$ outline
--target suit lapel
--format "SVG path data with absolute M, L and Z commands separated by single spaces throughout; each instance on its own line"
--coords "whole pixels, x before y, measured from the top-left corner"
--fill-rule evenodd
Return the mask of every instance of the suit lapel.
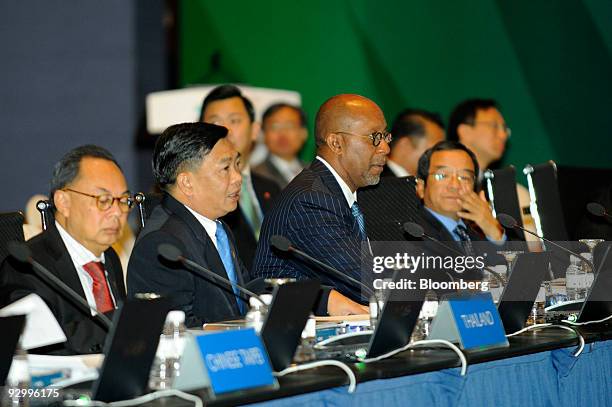
M 309 168 L 316 175 L 320 178 L 323 184 L 328 190 L 329 192 L 337 197 L 343 202 L 342 208 L 346 208 L 343 215 L 345 222 L 351 225 L 354 234 L 359 236 L 360 234 L 359 226 L 349 207 L 341 187 L 332 173 L 323 162 L 315 158 Z
M 48 253 L 53 259 L 55 263 L 52 272 L 79 295 L 83 298 L 86 298 L 84 290 L 73 262 L 60 236 L 58 231 L 55 226 L 52 226 L 47 230 L 46 235 Z
M 196 218 L 186 209 L 184 205 L 168 194 L 164 194 L 163 205 L 172 212 L 184 222 L 188 225 L 194 235 L 201 244 L 203 256 L 205 260 L 206 264 L 202 264 L 216 274 L 225 279 L 229 280 L 228 276 L 218 251 L 204 228 Z M 214 283 L 224 288 L 223 291 L 230 305 L 239 314 L 238 307 L 232 291 L 225 283 Z M 235 250 L 232 244 L 232 255 L 234 255 Z M 236 267 L 236 261 L 234 257 L 234 264 Z M 229 229 L 226 226 L 226 233 Z

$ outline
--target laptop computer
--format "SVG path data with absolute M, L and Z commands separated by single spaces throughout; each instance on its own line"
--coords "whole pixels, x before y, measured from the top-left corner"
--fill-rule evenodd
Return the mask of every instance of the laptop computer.
M 169 301 L 164 298 L 126 300 L 114 314 L 113 322 L 105 343 L 104 350 L 105 358 L 97 380 L 93 382 L 93 387 L 87 388 L 87 383 L 81 383 L 68 387 L 66 391 L 68 397 L 86 396 L 96 401 L 109 402 L 130 399 L 143 395 L 147 391 L 150 372 L 167 313 L 171 308 Z
M 538 253 L 527 253 L 519 254 L 509 279 L 500 297 L 498 309 L 506 334 L 510 334 L 518 331 L 524 327 L 528 316 L 531 312 L 542 283 L 547 275 L 550 259 L 550 253 L 544 252 Z
M 0 317 L 0 332 L 2 333 L 0 336 L 0 387 L 4 386 L 9 373 L 13 358 L 22 332 L 25 325 L 26 315 L 15 315 L 17 316 Z
M 315 346 L 317 359 L 337 359 L 354 361 L 365 358 L 373 358 L 403 347 L 409 343 L 427 292 L 426 290 L 416 289 L 412 290 L 390 290 L 387 294 L 377 323 L 374 331 L 368 335 L 359 335 L 323 346 Z M 396 270 L 392 280 L 397 282 L 402 274 Z
M 279 285 L 274 288 L 272 301 L 267 315 L 264 321 L 260 334 L 274 370 L 281 371 L 290 365 L 301 338 L 302 333 L 319 293 L 320 283 L 316 280 L 303 280 Z
M 586 298 L 583 304 L 576 322 L 596 321 L 603 319 L 612 315 L 612 256 L 609 255 L 612 246 L 608 245 L 605 249 L 602 259 Z

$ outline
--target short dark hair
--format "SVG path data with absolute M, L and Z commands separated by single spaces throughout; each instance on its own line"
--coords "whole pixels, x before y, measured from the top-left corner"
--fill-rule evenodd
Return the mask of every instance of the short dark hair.
M 447 133 L 447 140 L 459 141 L 459 137 L 457 131 L 458 126 L 461 124 L 469 124 L 473 126 L 478 110 L 486 110 L 491 108 L 495 108 L 499 110 L 499 105 L 494 99 L 481 99 L 475 98 L 466 100 L 457 105 L 452 112 L 449 118 Z
M 300 125 L 303 129 L 307 127 L 307 118 L 306 114 L 302 108 L 298 106 L 287 103 L 282 102 L 280 103 L 276 103 L 269 106 L 264 112 L 262 116 L 262 127 L 264 126 L 267 119 L 272 115 L 284 108 L 289 108 L 293 110 L 298 113 L 300 121 Z
M 444 124 L 441 117 L 438 113 L 426 111 L 427 110 L 409 108 L 400 112 L 396 117 L 393 123 L 391 131 L 393 138 L 390 147 L 393 148 L 394 144 L 400 139 L 404 137 L 417 138 L 422 138 L 426 136 L 423 120 L 426 120 L 434 123 L 444 130 Z
M 204 158 L 213 148 L 218 141 L 227 136 L 228 131 L 225 127 L 207 123 L 197 122 L 199 123 L 183 123 L 168 127 L 160 136 L 155 145 L 152 160 L 152 167 L 154 178 L 160 189 L 165 190 L 176 182 L 176 178 L 179 173 L 187 168 L 194 168 L 199 166 Z
M 461 143 L 456 141 L 446 140 L 438 143 L 423 153 L 418 162 L 417 173 L 417 178 L 421 179 L 426 184 L 429 172 L 431 157 L 435 152 L 442 151 L 449 151 L 458 150 L 466 152 L 469 156 L 473 164 L 476 178 L 478 178 L 479 172 L 479 166 L 475 155 L 471 150 Z M 475 184 L 475 190 L 478 190 L 477 181 Z
M 222 85 L 215 88 L 206 96 L 203 102 L 200 113 L 199 121 L 203 121 L 206 109 L 212 102 L 223 100 L 235 97 L 239 97 L 242 101 L 247 112 L 251 122 L 255 122 L 255 111 L 252 102 L 242 94 L 239 88 L 233 85 L 225 84 L 227 85 Z
M 121 170 L 120 166 L 112 154 L 104 148 L 96 145 L 85 145 L 74 148 L 67 153 L 55 164 L 50 184 L 50 200 L 54 203 L 54 193 L 58 190 L 64 189 L 69 184 L 76 179 L 79 174 L 81 161 L 85 158 L 95 158 L 107 160 L 112 162 Z

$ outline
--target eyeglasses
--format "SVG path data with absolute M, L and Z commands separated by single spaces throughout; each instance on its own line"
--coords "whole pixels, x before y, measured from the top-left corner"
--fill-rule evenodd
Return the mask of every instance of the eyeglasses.
M 96 203 L 98 210 L 105 211 L 111 208 L 115 201 L 117 201 L 119 207 L 122 212 L 127 213 L 132 209 L 134 205 L 134 201 L 132 197 L 128 195 L 124 195 L 120 197 L 114 197 L 109 194 L 93 195 L 67 188 L 63 191 L 67 191 L 90 197 L 96 199 Z
M 472 172 L 464 170 L 448 169 L 438 169 L 437 171 L 427 174 L 433 177 L 435 181 L 442 182 L 449 182 L 454 175 L 460 183 L 468 185 L 473 185 L 475 181 L 475 176 Z
M 478 124 L 484 125 L 490 128 L 496 132 L 500 130 L 503 130 L 508 138 L 510 137 L 512 132 L 510 128 L 505 124 L 501 124 L 497 122 L 491 121 L 476 121 L 470 124 L 473 126 L 478 125 L 480 125 Z
M 365 137 L 369 138 L 372 142 L 374 147 L 380 146 L 381 140 L 385 140 L 387 144 L 391 143 L 392 139 L 392 134 L 386 131 L 382 132 L 375 132 L 369 135 L 361 135 L 348 132 L 340 131 L 336 131 L 333 133 L 347 134 L 360 137 Z

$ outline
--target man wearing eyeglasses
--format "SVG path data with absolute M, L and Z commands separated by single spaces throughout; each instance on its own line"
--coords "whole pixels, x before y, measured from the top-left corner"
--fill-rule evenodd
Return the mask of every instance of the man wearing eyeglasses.
M 27 242 L 34 258 L 85 299 L 91 307 L 101 313 L 112 313 L 125 297 L 125 288 L 121 264 L 111 245 L 118 240 L 133 203 L 123 173 L 113 156 L 105 149 L 91 144 L 72 149 L 55 166 L 50 185 L 54 210 L 55 222 L 46 231 Z M 105 337 L 105 331 L 99 324 L 68 300 L 63 293 L 51 288 L 34 273 L 30 267 L 7 258 L 0 271 L 0 301 L 5 305 L 31 293 L 39 295 L 48 305 L 65 333 L 68 341 L 64 344 L 40 349 L 37 353 L 77 354 L 101 352 Z
M 462 241 L 466 242 L 486 239 L 497 242 L 505 240 L 504 230 L 492 213 L 491 209 L 482 192 L 477 195 L 476 175 L 480 169 L 475 154 L 465 146 L 459 143 L 451 141 L 443 141 L 426 151 L 419 160 L 418 171 L 417 193 L 422 200 L 424 207 L 422 213 L 425 222 L 424 226 L 426 233 L 443 241 Z
M 477 175 L 477 182 L 481 183 L 483 178 L 483 172 L 499 161 L 505 152 L 506 144 L 512 133 L 511 129 L 507 125 L 496 101 L 492 99 L 469 99 L 458 104 L 451 113 L 448 125 L 447 140 L 460 142 L 470 149 L 475 154 L 480 170 Z M 520 206 L 523 210 L 523 226 L 535 232 L 535 223 L 529 212 L 530 198 L 528 190 L 522 184 L 517 184 L 517 192 Z M 533 236 L 526 234 L 525 239 L 534 240 Z
M 320 303 L 327 304 L 327 313 L 334 315 L 364 313 L 368 309 L 358 304 L 366 301 L 360 288 L 332 275 L 326 274 L 310 264 L 274 251 L 270 246 L 270 238 L 275 235 L 285 235 L 295 246 L 352 278 L 362 280 L 361 266 L 371 258 L 367 248 L 369 243 L 363 214 L 356 200 L 358 188 L 377 184 L 390 150 L 391 135 L 386 132 L 387 124 L 382 111 L 373 101 L 358 95 L 345 94 L 332 97 L 320 107 L 315 122 L 315 133 L 317 148 L 317 156 L 310 166 L 302 171 L 283 191 L 272 209 L 265 218 L 252 272 L 255 277 L 320 278 L 323 284 L 333 288 Z

